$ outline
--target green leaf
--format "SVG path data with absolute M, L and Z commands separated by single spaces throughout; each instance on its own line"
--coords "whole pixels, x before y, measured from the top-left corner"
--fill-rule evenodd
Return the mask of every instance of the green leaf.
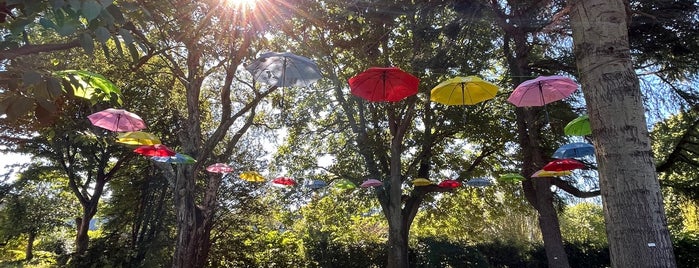
M 62 91 L 62 86 L 60 80 L 59 80 L 54 77 L 48 77 L 46 81 L 46 89 L 49 95 L 54 97 L 55 98 L 61 95 L 62 95 L 63 89 Z
M 47 101 L 38 101 L 35 110 L 35 114 L 37 118 L 40 123 L 46 125 L 51 123 L 57 118 L 57 114 L 58 108 L 53 102 Z
M 32 100 L 26 97 L 19 95 L 10 95 L 2 100 L 0 103 L 0 113 L 6 114 L 8 120 L 15 120 L 23 116 L 28 114 L 30 110 L 34 108 Z
M 80 44 L 87 54 L 92 55 L 94 52 L 94 43 L 92 38 L 89 34 L 85 33 L 82 33 L 80 39 Z
M 134 40 L 133 37 L 129 31 L 125 29 L 121 28 L 120 30 L 119 28 L 119 33 L 122 37 L 124 41 L 127 45 L 133 43 Z
M 110 16 L 111 18 L 112 16 L 113 20 L 120 24 L 122 24 L 126 23 L 126 19 L 124 18 L 123 14 L 119 8 L 113 5 L 110 5 L 105 7 L 105 9 Z
M 111 35 L 108 29 L 102 26 L 99 26 L 95 31 L 96 40 L 103 44 L 108 40 Z
M 52 21 L 48 19 L 44 18 L 40 18 L 39 23 L 41 25 L 45 28 L 48 29 L 57 29 L 57 25 Z
M 24 85 L 29 86 L 36 84 L 42 81 L 42 76 L 38 72 L 32 71 L 27 71 L 22 74 L 22 81 Z
M 71 21 L 67 21 L 66 23 L 61 25 L 56 29 L 59 34 L 63 36 L 68 36 L 76 32 L 77 28 L 77 25 Z
M 84 17 L 89 21 L 90 21 L 98 17 L 102 10 L 102 6 L 98 3 L 95 1 L 89 0 L 87 0 L 81 4 L 81 12 Z
M 75 96 L 94 101 L 94 100 L 103 101 L 114 101 L 121 103 L 122 94 L 117 86 L 103 76 L 98 74 L 80 70 L 65 70 L 56 72 L 53 74 L 67 81 L 72 89 Z

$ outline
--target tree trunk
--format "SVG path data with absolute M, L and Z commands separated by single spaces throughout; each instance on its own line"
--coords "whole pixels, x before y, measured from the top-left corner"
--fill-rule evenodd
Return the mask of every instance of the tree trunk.
M 76 248 L 75 252 L 79 255 L 83 254 L 87 251 L 89 244 L 89 237 L 88 232 L 90 227 L 90 223 L 97 211 L 97 207 L 102 191 L 104 184 L 97 183 L 95 186 L 96 189 L 91 200 L 86 203 L 82 205 L 83 212 L 81 217 L 76 218 L 77 231 L 75 245 L 76 243 Z
M 676 266 L 661 195 L 648 135 L 639 82 L 633 68 L 630 56 L 627 21 L 629 14 L 628 2 L 620 0 L 586 0 L 572 1 L 571 18 L 575 54 L 590 118 L 596 152 L 612 267 L 672 267 Z
M 174 193 L 174 199 L 176 211 L 177 227 L 178 232 L 176 245 L 172 267 L 183 268 L 193 268 L 204 267 L 208 256 L 209 242 L 209 232 L 205 226 L 202 211 L 195 203 L 194 191 L 195 183 L 193 178 L 185 175 L 184 168 L 180 168 L 176 178 L 176 185 Z
M 25 252 L 25 261 L 29 261 L 33 259 L 33 244 L 35 240 L 36 236 L 36 232 L 32 231 L 31 230 L 28 234 L 28 239 L 27 246 Z
M 558 268 L 565 267 L 570 267 L 565 249 L 564 249 L 562 236 L 560 230 L 559 220 L 554 205 L 553 194 L 550 188 L 552 184 L 551 182 L 551 178 L 535 178 L 533 182 L 536 189 L 535 194 L 536 194 L 537 204 L 538 219 L 541 232 L 547 257 L 548 267 L 554 267 Z

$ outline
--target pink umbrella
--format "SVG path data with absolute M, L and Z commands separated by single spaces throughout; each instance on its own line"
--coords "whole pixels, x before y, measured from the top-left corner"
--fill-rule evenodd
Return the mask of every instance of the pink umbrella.
M 209 172 L 214 173 L 219 173 L 224 174 L 233 172 L 233 168 L 227 164 L 223 163 L 216 163 L 211 165 L 210 165 L 205 169 Z
M 448 179 L 443 181 L 438 184 L 439 187 L 444 188 L 452 189 L 457 188 L 461 186 L 461 184 L 460 182 L 455 180 Z
M 552 161 L 545 165 L 542 169 L 545 171 L 565 171 L 584 168 L 585 164 L 577 160 L 573 159 L 559 159 Z
M 382 186 L 383 184 L 382 182 L 376 179 L 368 179 L 359 186 L 363 188 L 374 187 Z
M 104 128 L 111 131 L 120 132 L 131 132 L 140 130 L 146 128 L 144 121 L 137 115 L 126 110 L 109 108 L 105 110 L 91 114 L 87 117 L 93 125 Z
M 568 77 L 560 76 L 540 76 L 535 79 L 529 80 L 522 83 L 513 91 L 507 101 L 518 107 L 535 106 L 543 106 L 549 103 L 563 99 L 571 95 L 578 88 L 578 84 Z
M 175 156 L 177 153 L 171 149 L 164 145 L 160 144 L 155 144 L 157 145 L 146 145 L 137 147 L 134 151 L 135 152 L 142 155 L 147 156 Z
M 296 181 L 292 178 L 288 177 L 278 177 L 271 181 L 275 184 L 283 186 L 294 186 L 296 185 Z
M 418 78 L 396 67 L 372 67 L 359 74 L 349 79 L 348 81 L 352 94 L 372 102 L 396 102 L 413 95 L 417 94 L 419 82 Z

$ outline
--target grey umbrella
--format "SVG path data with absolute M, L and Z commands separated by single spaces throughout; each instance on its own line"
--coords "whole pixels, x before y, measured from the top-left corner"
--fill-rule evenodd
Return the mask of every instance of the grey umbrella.
M 280 53 L 272 52 L 263 53 L 262 55 L 245 68 L 253 75 L 254 80 L 271 86 L 288 87 L 294 86 L 301 87 L 305 87 L 322 78 L 321 72 L 315 62 L 308 58 L 287 52 Z

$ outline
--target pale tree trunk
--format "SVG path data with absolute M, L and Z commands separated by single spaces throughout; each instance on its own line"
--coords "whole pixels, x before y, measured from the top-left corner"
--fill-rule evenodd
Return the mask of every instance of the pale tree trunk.
M 585 0 L 571 2 L 571 24 L 573 32 L 574 48 L 593 133 L 593 140 L 595 145 L 612 267 L 672 267 L 676 266 L 661 195 L 648 135 L 639 83 L 631 62 L 628 38 L 628 2 L 620 0 Z

